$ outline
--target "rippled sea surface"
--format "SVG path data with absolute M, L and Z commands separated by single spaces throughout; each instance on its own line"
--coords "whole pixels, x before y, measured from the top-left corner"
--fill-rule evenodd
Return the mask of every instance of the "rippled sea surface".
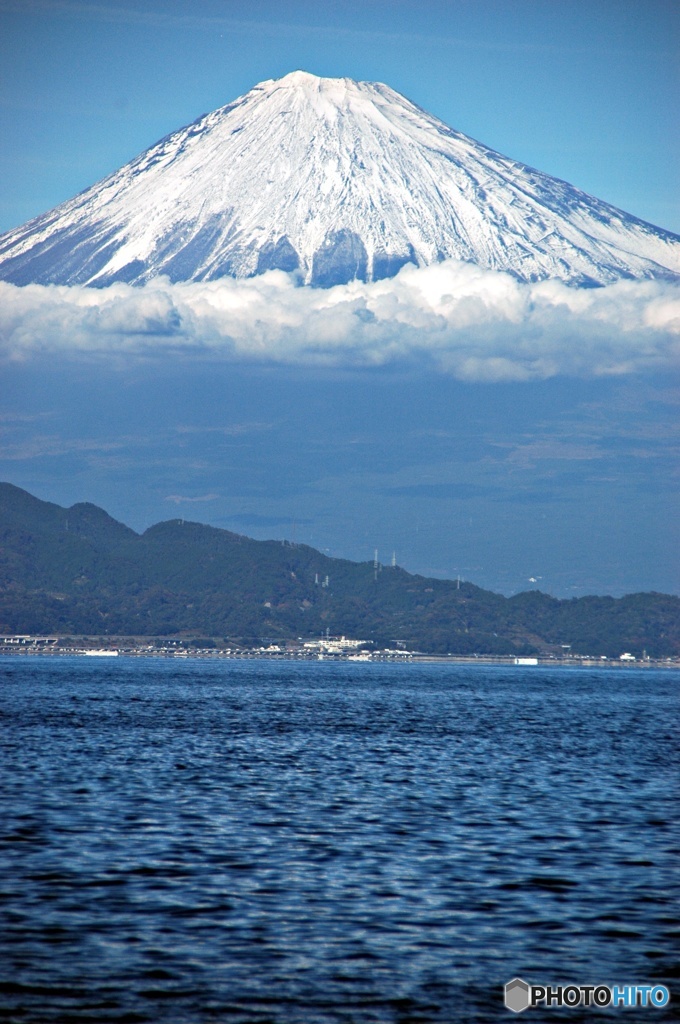
M 152 1024 L 417 1024 L 517 1020 L 503 1005 L 503 983 L 518 975 L 535 984 L 674 984 L 673 949 L 677 947 L 677 699 L 680 675 L 674 671 L 339 664 L 19 658 L 0 659 L 1 738 L 0 867 L 0 1019 L 19 1022 L 148 1022 Z M 530 1020 L 671 1020 L 677 1015 L 677 1000 L 665 1009 L 529 1011 Z

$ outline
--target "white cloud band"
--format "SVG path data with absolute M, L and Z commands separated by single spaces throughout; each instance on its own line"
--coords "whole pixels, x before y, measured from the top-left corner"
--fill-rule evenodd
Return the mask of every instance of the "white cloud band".
M 555 280 L 523 285 L 509 275 L 451 261 L 424 268 L 404 267 L 396 278 L 367 284 L 355 282 L 325 290 L 297 286 L 294 280 L 277 270 L 252 279 L 173 284 L 161 277 L 140 288 L 118 283 L 104 289 L 30 285 L 20 288 L 0 281 L 0 351 L 5 359 L 26 359 L 44 354 L 101 354 L 140 356 L 199 353 L 231 360 L 343 366 L 372 366 L 403 361 L 418 361 L 464 380 L 521 380 L 564 375 L 625 374 L 677 365 L 680 354 L 680 285 L 666 282 L 626 281 L 595 289 L 573 289 Z

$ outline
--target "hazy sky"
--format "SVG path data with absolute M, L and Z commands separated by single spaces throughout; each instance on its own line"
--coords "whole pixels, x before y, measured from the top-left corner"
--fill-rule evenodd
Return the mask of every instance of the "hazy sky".
M 92 500 L 136 529 L 180 515 L 259 537 L 288 537 L 345 557 L 396 559 L 408 570 L 465 579 L 508 593 L 537 586 L 557 596 L 658 589 L 680 593 L 678 511 L 677 287 L 627 283 L 582 294 L 558 284 L 522 286 L 500 275 L 449 265 L 401 274 L 393 295 L 417 314 L 417 329 L 400 333 L 379 306 L 382 283 L 313 294 L 282 280 L 239 284 L 238 295 L 250 294 L 266 358 L 252 354 L 253 321 L 235 316 L 225 284 L 222 321 L 196 319 L 202 285 L 105 291 L 0 287 L 2 402 L 0 409 L 0 477 L 63 505 Z M 677 111 L 680 8 L 675 2 L 610 0 L 472 0 L 465 2 L 274 3 L 236 0 L 81 2 L 74 0 L 0 0 L 0 230 L 11 228 L 92 184 L 172 130 L 237 97 L 258 82 L 300 68 L 322 75 L 384 81 L 459 130 L 645 219 L 680 233 Z M 468 320 L 462 326 L 453 305 L 442 348 L 441 319 L 431 297 L 442 289 L 464 304 Z M 317 327 L 351 325 L 322 365 L 315 361 Z M 371 327 L 353 315 L 359 303 L 379 312 Z M 297 330 L 285 337 L 279 327 L 292 316 Z M 195 328 L 175 332 L 177 318 Z

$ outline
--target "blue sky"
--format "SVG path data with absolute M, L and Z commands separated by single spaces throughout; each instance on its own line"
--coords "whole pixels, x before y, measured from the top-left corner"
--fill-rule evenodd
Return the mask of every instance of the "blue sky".
M 341 557 L 396 559 L 411 572 L 464 578 L 507 594 L 536 586 L 558 596 L 645 590 L 680 591 L 678 520 L 678 404 L 668 352 L 644 347 L 620 354 L 612 334 L 612 366 L 595 372 L 595 344 L 587 330 L 535 338 L 552 351 L 558 371 L 550 378 L 465 381 L 415 358 L 409 365 L 315 367 L 219 361 L 197 351 L 101 354 L 64 343 L 72 319 L 43 332 L 47 289 L 25 322 L 37 324 L 32 351 L 4 362 L 0 431 L 0 477 L 63 505 L 91 500 L 136 529 L 180 515 L 258 537 L 291 537 Z M 340 3 L 113 0 L 0 0 L 0 230 L 9 229 L 93 184 L 167 133 L 245 92 L 258 82 L 300 68 L 322 75 L 384 81 L 459 130 L 660 226 L 680 232 L 677 113 L 680 6 L 664 0 L 496 0 Z M 61 315 L 49 306 L 44 323 Z M 657 308 L 671 309 L 660 291 Z
M 70 197 L 113 170 L 166 133 L 235 98 L 260 81 L 300 68 L 322 75 L 384 81 L 454 127 L 508 155 L 564 179 L 597 196 L 668 229 L 680 232 L 680 196 L 677 97 L 680 93 L 680 7 L 672 0 L 434 0 L 351 3 L 253 0 L 88 0 L 0 0 L 0 174 L 3 184 L 0 205 L 0 230 L 8 229 Z

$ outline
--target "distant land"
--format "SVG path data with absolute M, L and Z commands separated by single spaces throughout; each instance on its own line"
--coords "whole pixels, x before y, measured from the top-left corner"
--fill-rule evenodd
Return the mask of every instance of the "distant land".
M 624 652 L 656 659 L 680 656 L 680 597 L 655 593 L 638 593 L 619 598 L 592 596 L 560 600 L 534 590 L 507 598 L 460 580 L 427 579 L 398 567 L 328 557 L 311 547 L 283 541 L 258 541 L 218 528 L 177 519 L 159 523 L 139 535 L 91 503 L 78 503 L 67 509 L 39 499 L 9 483 L 0 483 L 0 631 L 7 634 L 193 636 L 229 638 L 242 643 L 318 637 L 326 632 L 433 654 L 562 655 L 565 651 L 595 657 L 618 658 Z

